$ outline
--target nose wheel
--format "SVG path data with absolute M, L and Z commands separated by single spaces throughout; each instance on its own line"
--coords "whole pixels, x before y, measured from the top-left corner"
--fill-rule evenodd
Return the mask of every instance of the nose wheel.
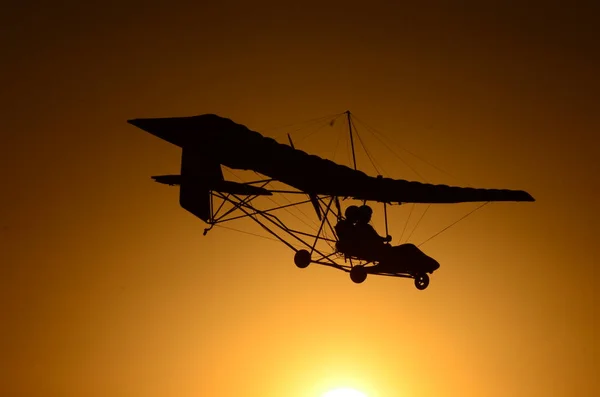
M 419 274 L 415 275 L 414 280 L 415 286 L 417 289 L 422 290 L 426 289 L 429 284 L 429 276 L 425 273 L 421 273 L 423 274 Z
M 353 282 L 359 284 L 365 281 L 367 277 L 367 269 L 362 265 L 359 265 L 352 267 L 350 271 L 350 277 Z

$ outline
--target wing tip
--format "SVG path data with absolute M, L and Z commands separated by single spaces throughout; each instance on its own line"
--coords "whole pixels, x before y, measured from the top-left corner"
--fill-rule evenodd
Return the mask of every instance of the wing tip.
M 527 192 L 523 191 L 520 193 L 523 195 L 523 199 L 520 201 L 531 202 L 535 202 L 536 200 L 532 195 Z

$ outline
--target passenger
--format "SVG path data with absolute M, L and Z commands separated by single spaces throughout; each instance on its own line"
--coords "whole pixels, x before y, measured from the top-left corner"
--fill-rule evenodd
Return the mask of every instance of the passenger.
M 352 239 L 354 224 L 356 223 L 358 212 L 358 206 L 351 206 L 346 209 L 345 214 L 345 218 L 340 220 L 335 227 L 336 232 L 340 240 L 347 240 Z

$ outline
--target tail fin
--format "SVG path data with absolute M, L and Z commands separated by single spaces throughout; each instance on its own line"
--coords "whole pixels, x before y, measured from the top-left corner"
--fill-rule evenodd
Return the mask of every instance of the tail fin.
M 183 147 L 182 154 L 181 170 L 180 203 L 181 207 L 208 223 L 211 221 L 212 211 L 211 205 L 210 186 L 214 186 L 224 179 L 219 161 L 210 155 L 206 150 L 202 150 L 197 148 Z

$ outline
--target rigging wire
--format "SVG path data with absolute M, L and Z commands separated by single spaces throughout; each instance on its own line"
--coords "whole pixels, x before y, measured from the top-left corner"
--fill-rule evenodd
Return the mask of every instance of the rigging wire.
M 344 114 L 342 113 L 334 113 L 336 114 L 332 114 L 318 117 L 306 120 L 287 124 L 263 129 L 264 132 L 270 132 L 287 128 L 304 124 L 309 124 L 320 121 L 324 119 L 332 118 Z
M 301 222 L 306 226 L 310 228 L 312 231 L 316 232 L 317 230 L 316 222 L 312 221 L 312 225 L 310 224 L 305 220 L 296 214 L 292 212 L 290 208 L 281 208 L 284 210 L 289 214 Z M 310 219 L 307 214 L 295 206 L 292 208 L 294 208 L 301 213 L 305 217 L 310 220 Z M 274 198 L 269 197 L 265 197 L 268 199 L 278 206 L 282 205 L 273 199 Z M 283 196 L 284 200 L 286 201 L 290 204 L 292 204 L 292 201 Z
M 303 223 L 314 231 L 316 231 L 316 227 L 313 225 L 308 224 L 308 223 L 297 215 L 292 212 L 291 212 L 289 208 L 281 208 L 285 211 Z M 225 170 L 227 171 L 235 177 L 242 182 L 246 182 L 244 180 L 237 175 L 232 171 L 226 168 Z M 266 196 L 265 198 L 269 200 L 278 206 L 282 205 L 277 202 L 272 197 Z M 289 202 L 287 203 L 291 203 L 290 199 L 284 198 Z M 306 216 L 308 219 L 308 216 L 302 212 L 302 214 Z
M 381 136 L 380 142 L 386 146 L 395 156 L 399 158 L 404 162 L 400 157 L 390 146 L 393 145 L 406 152 L 421 161 L 435 169 L 440 172 L 458 181 L 461 181 L 461 179 L 437 166 L 431 162 L 409 150 L 401 146 L 394 142 L 384 134 L 374 128 L 370 126 L 360 119 L 355 117 L 361 123 L 376 136 L 378 135 Z M 422 176 L 417 173 L 412 167 L 406 163 L 404 163 L 408 166 L 418 175 L 425 180 Z M 384 141 L 383 143 L 382 139 L 386 139 L 390 142 L 389 147 Z M 471 186 L 470 184 L 463 180 L 467 186 Z
M 342 136 L 343 136 L 342 131 L 341 129 L 340 131 L 338 131 L 336 143 L 333 154 L 332 158 L 332 162 L 333 160 L 335 163 L 335 157 L 337 153 Z
M 314 126 L 315 130 L 311 132 L 307 135 L 297 140 L 296 143 L 302 142 L 323 129 L 326 125 L 333 126 L 337 119 L 345 113 L 341 113 L 336 115 L 325 118 L 318 119 Z M 308 219 L 313 224 L 315 228 L 318 227 L 317 223 L 298 207 L 293 207 Z M 340 139 L 340 135 L 338 132 L 338 137 L 333 155 L 335 156 Z M 312 227 L 295 215 L 288 210 L 289 213 L 294 216 L 308 226 Z M 329 237 L 327 231 L 323 230 L 324 235 L 327 239 Z M 283 199 L 290 203 L 292 202 L 286 197 L 282 196 Z M 304 129 L 305 128 L 300 128 L 290 132 L 291 133 Z M 329 247 L 332 248 L 331 244 L 327 243 L 331 246 Z M 275 202 L 273 198 L 271 201 Z
M 328 125 L 333 126 L 336 120 L 340 117 L 346 113 L 337 114 L 325 116 L 311 120 L 310 123 L 315 125 L 311 126 L 316 129 L 307 135 L 297 140 L 296 143 L 299 143 L 313 135 L 318 132 L 323 128 Z M 309 227 L 313 228 L 314 231 L 319 225 L 310 217 L 298 207 L 293 207 L 313 224 L 313 226 L 309 225 L 303 220 L 291 212 L 290 209 L 286 209 L 286 211 Z M 288 135 L 294 132 L 310 128 L 306 124 L 305 126 L 298 128 L 295 130 L 288 132 Z M 286 197 L 282 196 L 283 199 L 289 203 L 293 203 Z M 300 125 L 300 123 L 296 123 L 287 125 L 287 127 L 296 125 Z M 279 205 L 273 198 L 268 198 L 273 202 L 278 205 Z M 336 150 L 339 143 L 339 136 L 336 145 Z M 254 172 L 259 175 L 255 170 Z M 334 153 L 335 156 L 335 150 Z
M 426 182 L 428 182 L 427 178 L 422 175 L 401 156 L 397 152 L 392 149 L 390 145 L 383 141 L 384 135 L 380 133 L 376 133 L 376 131 L 371 127 L 364 122 L 359 119 L 355 117 L 357 121 L 361 123 L 365 128 L 369 132 L 387 149 L 397 158 L 421 179 Z
M 400 156 L 397 152 L 392 149 L 391 145 L 395 146 L 442 173 L 456 180 L 461 181 L 461 179 L 437 166 L 429 161 L 407 149 L 397 144 L 385 135 L 355 116 L 353 117 L 359 122 L 389 150 L 393 155 L 399 159 L 416 174 L 425 181 L 427 182 L 427 180 Z M 419 245 L 419 246 L 424 244 L 428 241 L 447 230 L 490 202 L 487 202 L 478 207 L 461 218 L 449 226 L 443 229 Z M 409 235 L 406 241 L 408 241 L 411 237 L 424 217 L 431 205 L 431 203 L 422 214 Z M 412 213 L 412 209 L 402 234 L 403 235 L 409 220 Z M 470 187 L 471 187 L 471 184 L 463 180 L 461 182 Z M 383 140 L 387 140 L 391 144 L 388 144 Z
M 405 232 L 410 219 L 413 211 L 415 207 L 415 205 L 416 204 L 412 203 L 411 209 L 408 216 L 403 229 L 401 236 L 399 240 L 399 245 L 402 241 L 402 239 Z
M 297 211 L 301 213 L 308 221 L 312 223 L 312 225 L 309 224 L 298 216 L 293 213 L 292 213 L 290 208 L 284 208 L 284 210 L 288 210 L 287 212 L 289 213 L 297 219 L 301 221 L 305 225 L 309 227 L 314 231 L 316 231 L 317 225 L 317 223 L 313 220 L 303 211 L 297 206 L 292 207 Z M 280 196 L 288 203 L 292 205 L 292 201 L 283 195 Z M 281 204 L 278 204 L 275 200 L 271 198 L 271 202 L 272 201 L 279 206 Z
M 318 132 L 323 128 L 328 125 L 332 126 L 335 121 L 341 115 L 339 115 L 332 119 L 327 119 L 315 126 L 315 127 L 319 127 L 307 135 L 297 140 L 298 144 L 299 143 L 313 135 Z M 302 129 L 297 129 L 299 130 L 291 131 L 290 134 L 296 132 Z
M 459 219 L 435 234 L 424 241 L 418 245 L 416 246 L 419 247 L 426 243 L 435 237 L 439 235 L 450 228 L 466 218 L 472 214 L 486 205 L 490 203 L 491 202 L 485 202 Z
M 374 162 L 373 166 L 377 171 L 377 169 L 378 168 L 374 166 L 376 165 L 382 170 L 384 174 L 390 177 L 390 175 L 376 159 L 375 161 L 375 157 L 370 155 L 370 154 L 367 150 L 367 146 L 365 145 L 361 135 L 358 134 L 358 129 L 354 123 L 354 118 L 352 121 L 352 125 L 353 125 L 361 145 L 367 154 L 367 155 L 372 162 Z M 378 174 L 382 174 L 378 171 L 377 172 Z M 366 130 L 369 132 L 371 131 Z
M 409 241 L 412 235 L 417 228 L 419 224 L 422 220 L 427 212 L 431 206 L 431 204 L 429 204 L 426 208 L 417 222 L 413 228 L 411 232 L 407 238 L 406 241 L 407 242 Z
M 355 123 L 354 125 L 354 121 L 352 121 L 352 124 L 354 128 L 354 132 L 358 138 L 359 142 L 361 146 L 365 152 L 367 157 L 371 163 L 375 170 L 378 175 L 382 174 L 381 173 L 375 162 L 364 143 L 362 138 L 358 132 L 358 128 L 357 130 Z
M 353 160 L 351 144 L 349 139 L 345 139 L 346 145 L 346 154 L 348 158 L 348 165 L 349 167 L 353 167 Z
M 308 129 L 310 125 L 317 124 L 321 122 L 333 119 L 333 121 L 345 113 L 337 113 L 334 114 L 323 116 L 306 121 L 293 123 L 281 126 L 268 129 L 263 129 L 262 132 L 272 132 L 292 127 L 302 126 L 292 131 L 286 131 L 287 133 L 296 132 L 304 129 Z M 286 133 L 285 131 L 276 133 L 272 136 L 279 137 Z
M 315 134 L 328 124 L 333 125 L 337 119 L 347 112 L 324 116 L 306 121 L 273 128 L 270 130 L 282 129 L 288 127 L 306 124 L 302 127 L 298 128 L 291 132 L 296 132 L 311 127 L 316 129 L 297 141 L 300 142 Z M 395 143 L 383 134 L 353 115 L 352 115 L 357 121 L 395 156 L 423 180 L 428 181 L 408 163 L 390 146 Z M 419 247 L 446 231 L 489 203 L 489 201 L 479 206 L 451 224 L 433 235 L 418 245 Z M 374 159 L 369 152 L 363 140 L 356 127 L 354 120 L 350 120 L 353 126 L 360 143 L 368 158 L 377 173 L 380 174 L 379 168 L 383 169 Z M 399 148 L 404 151 L 439 171 L 457 180 L 458 178 L 412 152 L 407 149 L 395 144 Z M 220 225 L 214 225 L 227 229 L 259 237 L 273 241 L 278 241 L 277 239 Z M 408 236 L 407 241 L 409 240 L 430 208 L 430 203 L 421 216 Z M 413 203 L 400 238 L 401 243 L 409 222 L 415 207 Z M 315 225 L 310 225 L 287 208 L 283 208 L 290 214 L 310 228 L 314 230 Z M 335 157 L 342 135 L 339 133 L 333 155 Z M 244 182 L 242 179 L 230 170 L 225 169 L 239 180 Z M 295 207 L 300 213 L 310 220 L 310 218 L 300 209 Z M 277 205 L 281 205 L 270 197 L 265 197 Z M 292 202 L 284 196 L 282 196 L 288 203 Z M 347 141 L 347 150 L 350 150 L 348 139 Z M 391 144 L 386 143 L 384 140 L 388 140 Z M 351 152 L 347 154 L 351 156 Z
M 304 223 L 307 226 L 313 228 L 312 230 L 315 231 L 318 226 L 317 222 L 316 222 L 297 206 L 286 208 L 282 208 L 285 210 L 297 219 Z M 291 208 L 295 209 L 303 215 L 308 221 L 312 223 L 310 226 L 305 220 L 303 220 L 298 216 L 291 212 Z M 281 198 L 285 200 L 289 205 L 294 203 L 288 198 L 285 195 L 281 194 Z M 266 197 L 278 206 L 282 206 L 271 197 Z M 256 175 L 262 176 L 257 171 L 253 171 Z
M 229 230 L 234 231 L 245 234 L 250 235 L 277 242 L 280 242 L 277 239 L 262 235 L 237 229 L 221 225 L 222 224 L 215 224 L 214 226 Z

